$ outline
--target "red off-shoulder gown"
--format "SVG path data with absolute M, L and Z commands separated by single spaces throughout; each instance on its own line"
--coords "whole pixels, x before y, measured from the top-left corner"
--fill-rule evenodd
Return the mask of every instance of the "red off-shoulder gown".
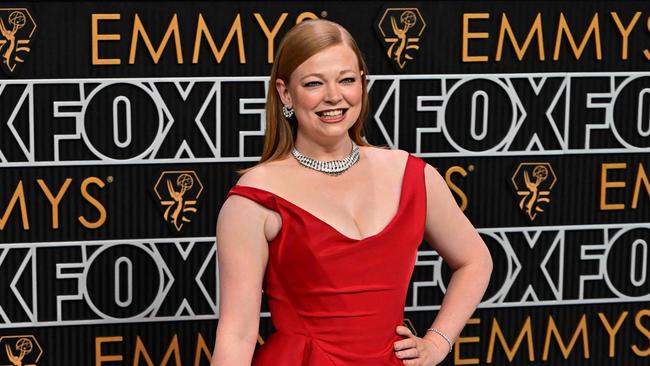
M 424 176 L 424 161 L 409 154 L 403 176 L 398 212 L 381 232 L 359 240 L 349 238 L 307 211 L 273 193 L 249 186 L 235 185 L 228 193 L 246 197 L 280 214 L 282 219 L 282 229 L 269 245 L 269 259 L 263 287 L 267 297 L 274 326 L 278 330 L 254 353 L 253 366 L 357 366 L 404 365 L 394 354 L 393 343 L 402 338 L 394 333 L 396 326 L 402 323 L 407 288 L 414 266 L 418 247 L 423 238 L 425 221 L 426 199 Z

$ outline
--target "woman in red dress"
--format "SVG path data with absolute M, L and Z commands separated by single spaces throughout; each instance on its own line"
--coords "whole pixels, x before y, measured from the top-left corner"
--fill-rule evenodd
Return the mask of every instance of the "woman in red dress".
M 477 232 L 458 207 L 444 180 L 432 166 L 402 150 L 392 150 L 370 146 L 362 136 L 363 124 L 368 114 L 367 69 L 356 43 L 347 31 L 338 24 L 323 20 L 302 22 L 288 32 L 279 46 L 271 75 L 266 107 L 267 121 L 263 154 L 260 163 L 245 172 L 231 190 L 219 214 L 217 228 L 220 298 L 220 314 L 212 366 L 254 365 L 318 366 L 437 365 L 450 352 L 454 341 L 480 301 L 488 283 L 492 265 L 489 252 Z M 442 306 L 432 325 L 422 338 L 414 335 L 402 323 L 405 300 L 419 245 L 423 239 L 441 255 L 453 271 Z M 256 351 L 262 289 L 266 294 L 276 332 Z

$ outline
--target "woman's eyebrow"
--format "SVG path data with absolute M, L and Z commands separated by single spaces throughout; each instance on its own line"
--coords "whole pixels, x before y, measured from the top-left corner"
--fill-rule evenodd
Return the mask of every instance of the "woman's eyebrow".
M 320 73 L 311 73 L 309 74 L 304 76 L 299 80 L 304 80 L 305 78 L 313 76 L 321 78 L 321 79 L 324 78 L 324 75 Z M 339 72 L 339 75 L 341 75 L 348 72 L 353 72 L 355 71 L 350 69 L 346 69 Z

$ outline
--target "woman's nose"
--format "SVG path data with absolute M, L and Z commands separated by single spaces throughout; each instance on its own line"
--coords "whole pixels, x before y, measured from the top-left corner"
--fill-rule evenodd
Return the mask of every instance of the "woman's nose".
M 334 83 L 327 83 L 326 97 L 325 101 L 332 104 L 336 104 L 341 101 L 342 97 L 341 92 L 340 92 L 338 83 L 334 82 Z

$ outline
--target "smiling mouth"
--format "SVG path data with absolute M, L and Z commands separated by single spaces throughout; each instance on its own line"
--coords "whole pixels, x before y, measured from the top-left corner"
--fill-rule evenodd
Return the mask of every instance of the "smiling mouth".
M 341 116 L 348 110 L 346 109 L 334 109 L 332 110 L 323 111 L 319 112 L 316 112 L 317 115 L 321 117 L 328 118 L 336 118 Z

